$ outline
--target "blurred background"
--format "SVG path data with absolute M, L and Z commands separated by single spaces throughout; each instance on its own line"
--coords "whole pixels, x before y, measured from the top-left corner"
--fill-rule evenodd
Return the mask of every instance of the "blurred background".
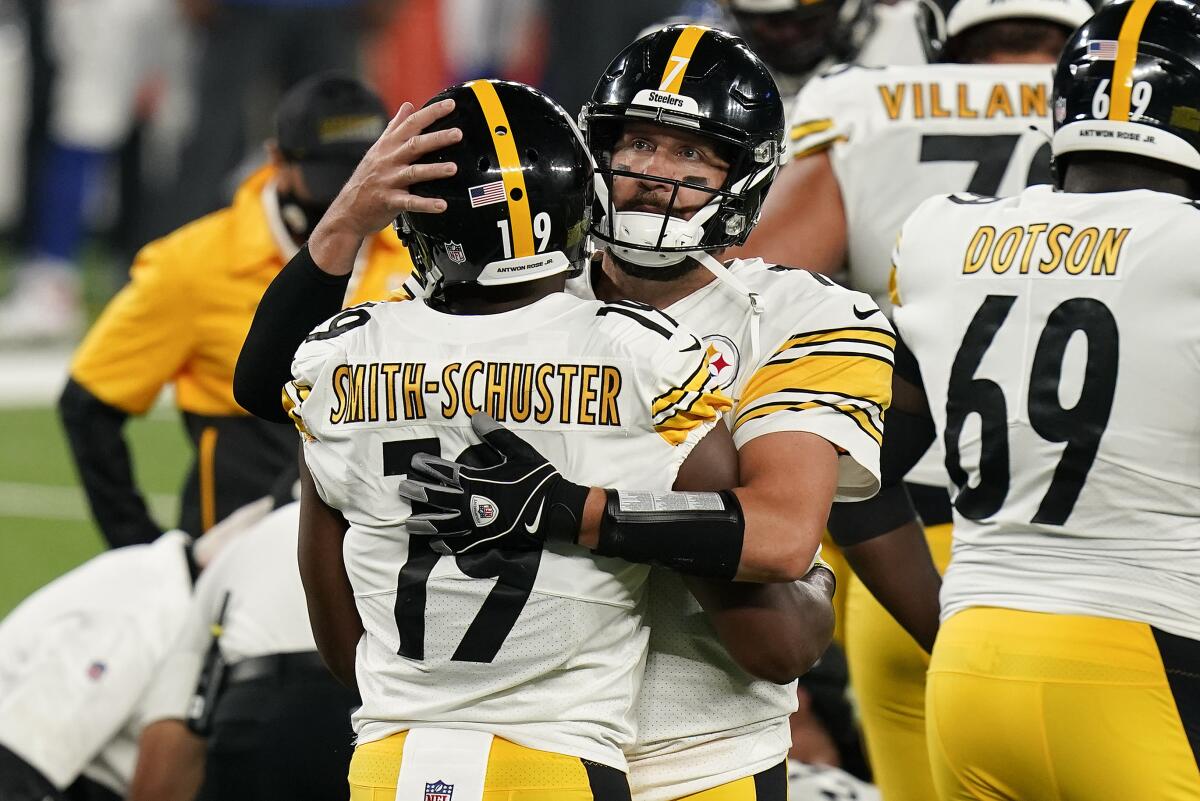
M 65 381 L 71 354 L 89 324 L 127 279 L 131 259 L 142 245 L 197 217 L 228 204 L 239 181 L 262 164 L 279 94 L 307 75 L 334 67 L 357 74 L 378 90 L 392 112 L 406 99 L 419 104 L 448 84 L 479 77 L 511 78 L 539 86 L 572 111 L 579 109 L 608 60 L 645 27 L 678 13 L 698 19 L 715 13 L 715 3 L 702 0 L 223 0 L 0 0 L 0 433 L 0 617 L 32 590 L 103 549 L 103 544 L 88 511 L 54 407 Z M 189 458 L 187 437 L 170 397 L 160 397 L 154 411 L 128 425 L 136 478 L 157 521 L 167 528 L 177 520 L 178 496 Z

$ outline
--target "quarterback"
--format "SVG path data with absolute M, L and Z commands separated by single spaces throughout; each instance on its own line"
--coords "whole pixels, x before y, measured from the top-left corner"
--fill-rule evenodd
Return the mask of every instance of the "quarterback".
M 913 416 L 889 419 L 889 438 L 922 446 L 935 432 L 945 445 L 947 471 L 954 486 L 954 553 L 942 591 L 942 626 L 931 658 L 926 699 L 928 745 L 936 792 L 943 799 L 1200 799 L 1196 665 L 1200 663 L 1200 525 L 1196 505 L 1200 434 L 1189 398 L 1200 382 L 1195 354 L 1197 277 L 1185 264 L 1197 248 L 1200 140 L 1190 109 L 1200 68 L 1200 7 L 1186 0 L 1133 0 L 1106 5 L 1070 39 L 1058 63 L 1053 93 L 1055 186 L 1032 187 L 1009 199 L 969 194 L 932 197 L 906 221 L 895 255 L 895 322 L 914 357 L 897 364 L 897 393 Z M 863 513 L 891 516 L 893 495 L 885 490 Z M 907 433 L 925 405 L 925 438 Z

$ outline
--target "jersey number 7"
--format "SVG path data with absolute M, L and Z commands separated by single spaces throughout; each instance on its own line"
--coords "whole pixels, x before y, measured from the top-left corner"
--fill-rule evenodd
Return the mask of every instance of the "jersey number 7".
M 1118 363 L 1118 330 L 1111 312 L 1101 301 L 1091 298 L 1075 298 L 1062 302 L 1049 315 L 1036 347 L 1029 383 L 1028 420 L 1038 435 L 1049 441 L 1066 443 L 1051 482 L 1031 522 L 1062 526 L 1070 516 L 1091 468 L 1110 415 L 1115 392 Z M 988 295 L 973 317 L 952 365 L 947 396 L 945 435 L 946 469 L 959 491 L 954 500 L 956 510 L 970 520 L 986 519 L 1000 510 L 1008 494 L 1010 478 L 1007 405 L 1003 390 L 995 381 L 975 376 L 985 354 L 1018 297 L 1010 295 Z M 1073 408 L 1063 408 L 1058 398 L 1066 346 L 1075 332 L 1081 332 L 1087 339 L 1087 359 L 1079 399 Z M 967 474 L 961 465 L 959 442 L 965 421 L 974 412 L 981 419 L 981 449 L 978 485 L 969 487 Z
M 480 579 L 492 578 L 496 581 L 452 656 L 452 661 L 489 663 L 494 660 L 503 643 L 514 627 L 531 593 L 540 564 L 542 550 L 495 550 L 455 555 L 457 567 L 467 576 Z M 426 587 L 430 574 L 442 555 L 434 552 L 427 537 L 409 537 L 408 555 L 398 574 L 394 614 L 400 641 L 398 655 L 417 660 L 424 660 Z M 383 442 L 384 475 L 402 475 L 408 472 L 412 457 L 420 452 L 441 456 L 441 442 L 436 438 Z M 493 455 L 486 445 L 474 445 L 465 450 L 455 458 L 460 463 L 480 465 Z

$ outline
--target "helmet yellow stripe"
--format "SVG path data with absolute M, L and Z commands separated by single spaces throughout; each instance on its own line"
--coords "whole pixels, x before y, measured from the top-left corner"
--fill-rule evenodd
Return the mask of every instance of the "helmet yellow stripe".
M 681 33 L 675 44 L 664 70 L 660 83 L 659 90 L 672 93 L 678 93 L 687 70 L 690 60 L 701 37 L 710 29 L 704 26 L 688 25 Z
M 534 256 L 535 252 L 530 206 L 514 132 L 508 120 L 502 103 L 492 83 L 486 80 L 476 80 L 468 84 L 479 102 L 489 129 L 501 171 L 506 193 L 512 237 L 513 257 Z
M 1109 121 L 1129 121 L 1133 69 L 1135 65 L 1139 41 L 1147 18 L 1157 0 L 1134 0 L 1119 31 L 1117 52 L 1113 72 Z

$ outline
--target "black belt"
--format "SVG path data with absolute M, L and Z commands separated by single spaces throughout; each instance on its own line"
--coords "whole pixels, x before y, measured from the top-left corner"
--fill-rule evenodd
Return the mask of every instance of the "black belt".
M 321 674 L 327 676 L 331 675 L 317 651 L 305 652 L 282 653 L 244 659 L 231 666 L 227 675 L 227 684 L 232 684 L 263 679 L 281 679 L 287 676 Z

